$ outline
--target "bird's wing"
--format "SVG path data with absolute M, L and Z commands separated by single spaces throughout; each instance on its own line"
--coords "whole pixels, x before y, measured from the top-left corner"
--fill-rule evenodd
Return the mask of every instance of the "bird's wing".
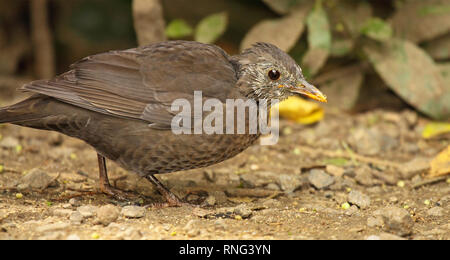
M 22 87 L 23 90 L 43 94 L 74 105 L 98 112 L 110 115 L 143 120 L 159 128 L 168 128 L 176 112 L 171 111 L 171 105 L 174 100 L 181 98 L 187 99 L 192 104 L 194 91 L 202 91 L 203 98 L 216 98 L 225 103 L 226 98 L 235 96 L 237 91 L 235 85 L 237 78 L 235 70 L 226 53 L 218 47 L 194 42 L 177 41 L 159 43 L 143 47 L 120 51 L 114 51 L 90 56 L 72 65 L 71 70 L 51 80 L 41 80 L 35 81 Z

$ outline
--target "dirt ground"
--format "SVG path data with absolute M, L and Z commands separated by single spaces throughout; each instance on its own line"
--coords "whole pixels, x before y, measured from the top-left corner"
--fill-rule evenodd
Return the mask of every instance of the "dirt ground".
M 118 187 L 139 194 L 141 198 L 128 203 L 113 200 L 98 192 L 97 159 L 94 150 L 81 141 L 54 133 L 7 125 L 0 126 L 0 239 L 450 239 L 450 178 L 444 177 L 430 180 L 426 178 L 429 160 L 450 144 L 448 136 L 427 140 L 420 138 L 426 120 L 409 109 L 398 113 L 379 110 L 355 115 L 327 111 L 325 119 L 316 125 L 305 126 L 281 120 L 281 139 L 276 146 L 254 145 L 233 159 L 207 168 L 158 176 L 176 194 L 199 207 L 162 208 L 151 205 L 164 200 L 147 181 L 123 170 L 112 162 L 108 162 L 111 182 Z

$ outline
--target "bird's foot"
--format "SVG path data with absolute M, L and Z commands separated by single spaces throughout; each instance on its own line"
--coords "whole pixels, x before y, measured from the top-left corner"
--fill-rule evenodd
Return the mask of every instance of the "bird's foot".
M 162 184 L 156 177 L 152 175 L 145 176 L 145 178 L 151 182 L 153 184 L 154 184 L 159 193 L 165 198 L 166 202 L 167 203 L 156 203 L 149 205 L 155 207 L 159 208 L 172 207 L 180 207 L 185 206 L 194 207 L 197 205 L 188 204 L 190 203 L 185 202 L 179 198 Z
M 100 184 L 100 191 L 105 194 L 117 200 L 122 201 L 134 201 L 139 200 L 139 196 L 138 196 L 135 194 L 129 192 L 123 191 L 119 189 L 113 187 L 109 184 Z

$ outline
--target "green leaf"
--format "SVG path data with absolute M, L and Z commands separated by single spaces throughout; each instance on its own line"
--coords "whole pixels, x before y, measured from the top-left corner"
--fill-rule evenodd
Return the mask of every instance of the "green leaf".
M 450 85 L 446 84 L 439 68 L 429 56 L 421 49 L 411 42 L 402 40 L 395 39 L 395 40 L 380 44 L 371 43 L 363 47 L 364 51 L 377 72 L 388 86 L 407 102 L 423 113 L 435 119 L 444 119 L 450 117 Z
M 220 12 L 222 13 L 213 14 L 206 17 L 200 21 L 196 28 L 195 33 L 195 40 L 199 42 L 208 43 L 212 43 L 216 41 L 226 30 L 228 22 L 228 15 L 224 12 Z
M 348 160 L 344 158 L 339 158 L 339 157 L 337 158 L 332 158 L 324 159 L 322 162 L 323 164 L 328 165 L 333 165 L 342 167 L 347 165 L 349 162 Z
M 175 19 L 170 22 L 166 28 L 166 36 L 173 39 L 177 39 L 186 37 L 192 35 L 193 31 L 193 28 L 183 20 L 181 19 Z
M 309 14 L 307 18 L 308 38 L 309 48 L 319 48 L 327 50 L 331 49 L 331 35 L 329 23 L 327 15 L 325 11 L 320 4 L 317 4 L 310 14 Z M 320 3 L 320 1 L 317 2 Z
M 330 27 L 326 11 L 322 7 L 320 0 L 317 0 L 315 6 L 312 11 L 308 16 L 306 21 L 308 30 L 308 42 L 309 48 L 302 60 L 302 65 L 311 75 L 315 75 L 323 66 L 326 62 L 328 58 L 331 47 L 331 34 Z
M 364 35 L 368 36 L 368 37 L 378 41 L 386 41 L 390 39 L 391 39 L 393 32 L 391 26 L 380 18 L 374 17 L 376 18 L 371 18 L 367 20 L 361 29 L 361 33 Z

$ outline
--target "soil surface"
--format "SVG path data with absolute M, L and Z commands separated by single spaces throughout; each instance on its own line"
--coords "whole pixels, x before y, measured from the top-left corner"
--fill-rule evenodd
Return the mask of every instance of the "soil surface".
M 112 162 L 108 162 L 110 180 L 117 187 L 135 194 L 130 202 L 116 201 L 98 192 L 97 156 L 93 149 L 81 141 L 55 133 L 24 128 L 7 124 L 0 126 L 0 239 L 450 239 L 450 181 L 448 177 L 426 179 L 429 161 L 450 144 L 448 136 L 427 140 L 421 139 L 421 131 L 428 121 L 412 111 L 391 112 L 379 110 L 354 115 L 328 111 L 323 121 L 315 125 L 305 126 L 281 120 L 279 144 L 272 146 L 261 146 L 256 144 L 234 158 L 211 167 L 158 176 L 172 191 L 195 206 L 172 208 L 157 206 L 164 201 L 150 183 L 133 173 L 128 173 Z M 12 104 L 12 100 L 2 100 L 3 105 Z

